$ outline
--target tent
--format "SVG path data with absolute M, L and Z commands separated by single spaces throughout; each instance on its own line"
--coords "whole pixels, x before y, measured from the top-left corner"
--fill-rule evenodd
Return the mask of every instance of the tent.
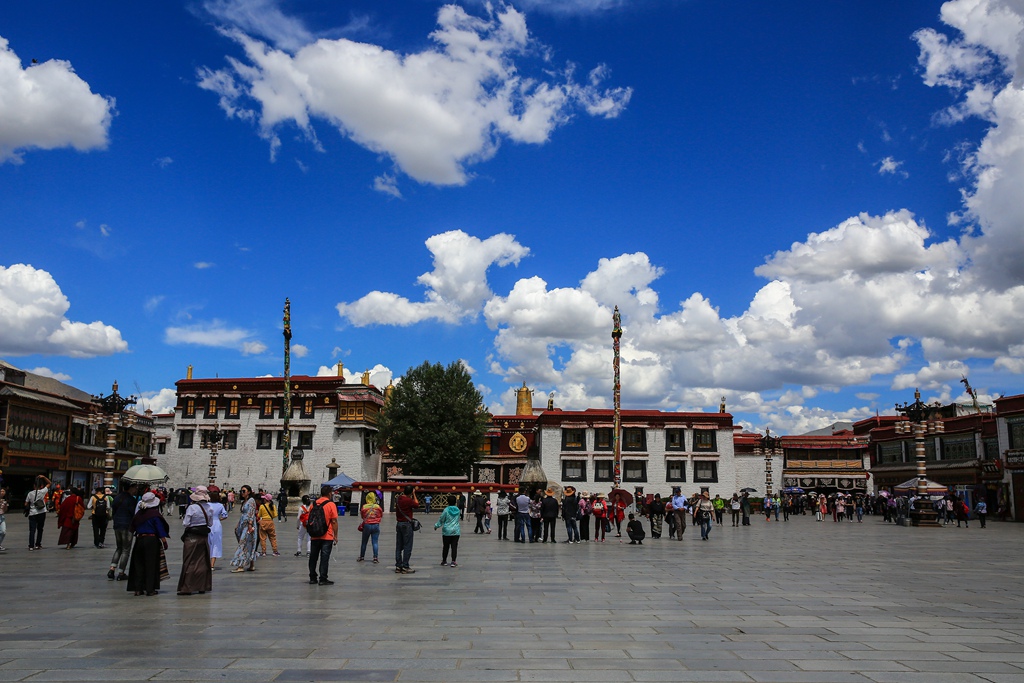
M 928 495 L 944 495 L 948 493 L 948 487 L 931 480 L 926 479 L 926 490 Z M 895 491 L 901 493 L 915 493 L 917 490 L 918 478 L 914 477 L 893 488 Z
M 339 473 L 336 477 L 324 483 L 325 486 L 331 486 L 335 488 L 350 488 L 356 481 L 344 473 Z

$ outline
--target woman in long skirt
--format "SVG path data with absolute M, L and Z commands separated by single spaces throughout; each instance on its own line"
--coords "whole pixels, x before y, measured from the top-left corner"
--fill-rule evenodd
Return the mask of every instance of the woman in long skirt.
M 71 549 L 77 545 L 79 532 L 80 519 L 75 519 L 75 508 L 80 505 L 85 506 L 77 488 L 72 488 L 69 495 L 62 501 L 58 508 L 58 525 L 60 529 L 59 540 L 59 545 L 65 546 L 65 549 Z
M 216 570 L 215 561 L 223 556 L 223 528 L 222 521 L 228 518 L 228 513 L 221 501 L 221 495 L 219 491 L 215 490 L 209 490 L 210 502 L 208 508 L 212 518 L 212 524 L 210 533 L 208 537 L 208 543 L 210 551 L 211 567 Z
M 192 503 L 187 507 L 182 522 L 184 528 L 182 565 L 177 590 L 178 595 L 186 596 L 195 593 L 204 594 L 212 589 L 212 570 L 208 540 L 209 531 L 212 524 L 212 515 L 208 508 L 209 496 L 206 487 L 200 486 L 190 496 Z
M 159 512 L 159 500 L 153 492 L 148 492 L 143 495 L 129 529 L 135 537 L 128 574 L 127 589 L 137 596 L 144 594 L 149 596 L 156 595 L 160 587 L 161 563 L 162 550 L 166 550 L 169 533 L 169 526 Z
M 243 501 L 240 518 L 235 528 L 235 534 L 239 544 L 230 563 L 233 568 L 232 573 L 255 570 L 254 562 L 257 550 L 257 525 L 256 521 L 257 501 L 250 486 L 246 485 L 240 488 L 240 495 Z

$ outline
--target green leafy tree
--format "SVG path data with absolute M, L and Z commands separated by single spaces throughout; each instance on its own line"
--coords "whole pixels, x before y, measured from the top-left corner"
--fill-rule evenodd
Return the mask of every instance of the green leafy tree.
M 482 397 L 462 363 L 454 362 L 446 367 L 439 363 L 424 362 L 421 366 L 411 368 L 390 393 L 378 424 L 381 438 L 388 446 L 392 457 L 401 464 L 405 474 L 425 476 L 459 476 L 468 474 L 472 464 L 479 460 L 490 416 L 481 406 Z

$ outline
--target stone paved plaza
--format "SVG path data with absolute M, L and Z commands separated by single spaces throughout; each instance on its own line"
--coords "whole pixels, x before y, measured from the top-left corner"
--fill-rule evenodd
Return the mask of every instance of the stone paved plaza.
M 864 523 L 816 523 L 811 516 L 778 523 L 756 518 L 749 528 L 716 527 L 707 543 L 691 527 L 684 541 L 649 540 L 640 548 L 610 537 L 605 544 L 521 545 L 472 534 L 472 522 L 464 522 L 458 569 L 439 567 L 441 538 L 429 519 L 415 539 L 414 576 L 393 573 L 394 532 L 382 533 L 381 564 L 358 563 L 357 519 L 345 518 L 331 568 L 332 587 L 308 585 L 305 558 L 296 558 L 294 520 L 279 524 L 282 556 L 260 559 L 256 573 L 215 572 L 213 594 L 178 598 L 175 593 L 181 546 L 175 533 L 169 554 L 172 578 L 156 597 L 134 597 L 105 577 L 110 550 L 95 550 L 85 524 L 79 549 L 56 549 L 56 520 L 48 519 L 43 551 L 27 553 L 27 525 L 21 515 L 8 515 L 7 553 L 0 556 L 4 600 L 0 616 L 0 681 L 722 681 L 892 683 L 1024 683 L 1024 600 L 1021 580 L 1023 525 L 990 522 L 988 529 L 919 529 L 896 527 L 869 517 Z

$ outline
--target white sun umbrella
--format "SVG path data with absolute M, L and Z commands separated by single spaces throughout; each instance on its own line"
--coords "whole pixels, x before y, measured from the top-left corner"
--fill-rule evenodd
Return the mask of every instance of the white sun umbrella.
M 127 470 L 121 479 L 128 482 L 153 485 L 157 484 L 161 484 L 167 481 L 168 477 L 165 471 L 155 465 L 142 464 L 133 466 Z

